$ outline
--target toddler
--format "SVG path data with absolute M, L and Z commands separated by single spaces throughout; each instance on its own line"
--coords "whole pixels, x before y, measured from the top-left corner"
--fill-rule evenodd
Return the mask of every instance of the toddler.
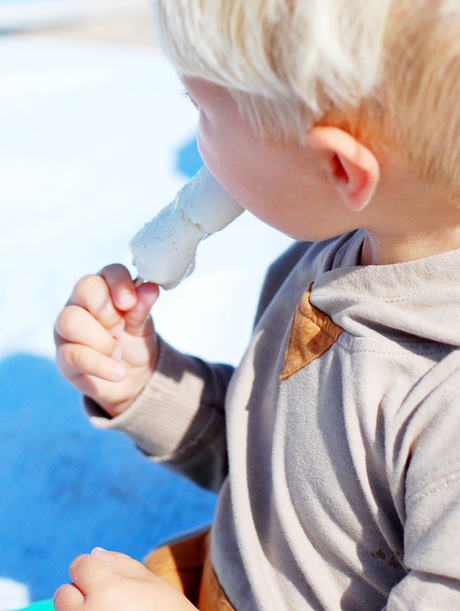
M 95 426 L 125 431 L 148 456 L 220 494 L 212 531 L 156 552 L 144 566 L 123 555 L 98 549 L 75 560 L 70 569 L 72 584 L 62 586 L 55 595 L 56 611 L 178 610 L 294 611 L 424 611 L 460 609 L 460 80 L 460 4 L 450 0 L 152 0 L 159 43 L 176 68 L 199 114 L 198 143 L 204 162 L 219 181 L 249 212 L 299 241 L 270 268 L 263 290 L 252 340 L 237 371 L 180 354 L 156 335 L 149 313 L 159 289 L 150 283 L 136 289 L 126 269 L 116 264 L 80 281 L 56 324 L 57 361 L 64 376 L 85 394 L 85 403 Z

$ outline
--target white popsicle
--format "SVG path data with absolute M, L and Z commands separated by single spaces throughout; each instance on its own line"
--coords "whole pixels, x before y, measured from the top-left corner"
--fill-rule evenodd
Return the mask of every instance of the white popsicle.
M 134 264 L 137 268 L 139 276 L 144 280 L 156 283 L 167 289 L 173 288 L 192 272 L 195 266 L 195 258 L 198 245 L 204 238 L 224 228 L 245 210 L 220 184 L 204 165 L 193 179 L 178 192 L 174 201 L 160 211 L 158 215 L 141 229 L 131 241 L 129 246 L 134 256 Z

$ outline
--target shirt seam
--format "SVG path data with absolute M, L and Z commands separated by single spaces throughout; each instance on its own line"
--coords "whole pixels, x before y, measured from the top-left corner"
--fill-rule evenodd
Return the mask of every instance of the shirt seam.
M 443 477 L 448 477 L 449 475 L 458 471 L 460 472 L 460 459 L 455 459 L 447 462 L 437 467 L 435 467 L 430 475 L 430 479 L 427 483 L 423 484 L 415 491 L 410 494 L 408 498 L 413 495 L 427 487 L 430 486 L 439 479 Z M 446 475 L 445 473 L 441 473 L 445 470 L 453 466 L 456 465 L 457 467 Z M 440 472 L 442 475 L 435 475 Z
M 451 485 L 460 481 L 460 469 L 457 469 L 447 474 L 445 474 L 441 477 L 448 479 L 436 487 L 424 492 L 424 490 L 433 486 L 439 478 L 437 478 L 429 483 L 424 485 L 417 490 L 409 494 L 407 498 L 407 503 L 415 500 L 418 498 L 426 498 L 433 495 L 442 490 L 451 486 Z M 453 479 L 449 479 L 456 475 L 459 474 Z
M 374 354 L 405 356 L 411 358 L 415 355 L 413 351 L 389 351 L 381 350 L 359 349 L 350 348 L 344 345 L 343 337 L 344 339 L 346 335 L 352 335 L 345 330 L 339 337 L 336 342 L 340 347 L 346 351 L 351 354 L 357 353 Z M 440 349 L 435 349 L 423 351 L 419 351 L 415 352 L 416 355 L 423 356 L 435 354 L 444 354 L 452 352 L 447 348 L 438 348 Z M 351 336 L 354 337 L 359 337 L 357 336 Z
M 372 300 L 373 299 L 384 301 L 390 303 L 398 302 L 403 301 L 407 301 L 416 297 L 420 297 L 421 296 L 426 295 L 426 291 L 421 291 L 411 294 L 404 295 L 398 296 L 372 296 Z M 329 293 L 317 288 L 314 293 L 314 297 L 330 297 Z M 458 288 L 460 287 L 459 285 L 452 285 Z

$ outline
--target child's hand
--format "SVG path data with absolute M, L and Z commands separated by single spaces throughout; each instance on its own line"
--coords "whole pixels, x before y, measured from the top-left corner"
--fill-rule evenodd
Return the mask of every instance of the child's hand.
M 96 548 L 91 555 L 83 555 L 75 559 L 70 568 L 69 573 L 73 583 L 61 586 L 55 593 L 53 601 L 55 611 L 198 611 L 176 588 L 152 573 L 140 563 L 125 555 Z
M 126 410 L 141 392 L 155 369 L 158 353 L 157 339 L 149 312 L 159 293 L 158 285 L 144 284 L 136 289 L 127 269 L 120 265 L 112 265 L 103 269 L 99 274 L 82 278 L 77 284 L 66 306 L 59 316 L 55 328 L 55 339 L 57 350 L 57 364 L 64 377 L 79 390 L 93 399 L 106 410 L 109 415 L 115 416 Z

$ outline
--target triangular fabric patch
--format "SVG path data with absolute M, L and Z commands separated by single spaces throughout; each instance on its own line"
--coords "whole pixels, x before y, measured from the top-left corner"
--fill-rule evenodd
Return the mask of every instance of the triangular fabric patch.
M 337 325 L 325 314 L 310 304 L 311 284 L 298 304 L 293 319 L 284 367 L 280 380 L 285 380 L 324 354 L 337 340 L 344 330 Z

